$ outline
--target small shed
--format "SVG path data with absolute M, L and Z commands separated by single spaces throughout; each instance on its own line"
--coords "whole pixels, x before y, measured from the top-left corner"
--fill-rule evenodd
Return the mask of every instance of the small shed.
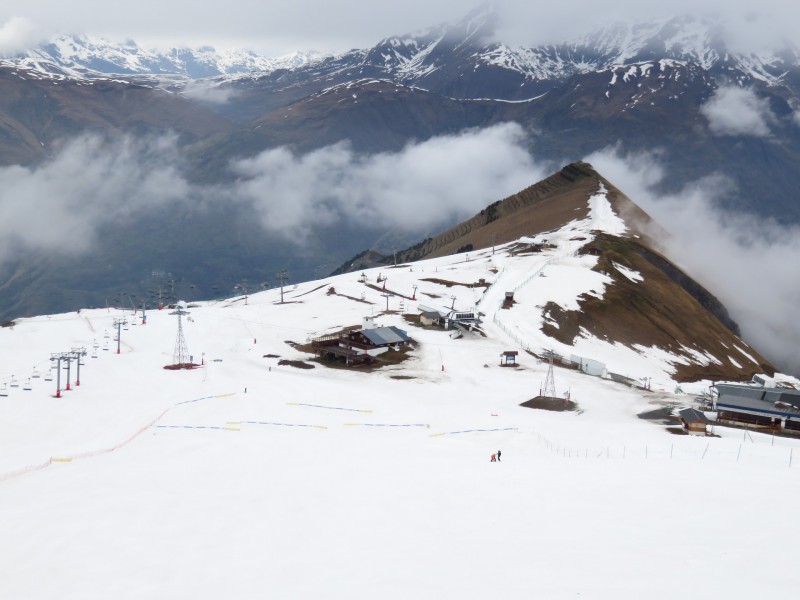
M 514 299 L 514 291 L 506 291 L 504 299 L 502 306 L 503 309 L 508 309 L 512 307 L 515 302 Z
M 439 325 L 441 321 L 440 313 L 432 311 L 427 311 L 423 310 L 420 314 L 420 324 L 428 326 Z
M 683 426 L 688 432 L 691 435 L 707 435 L 708 431 L 708 425 L 711 423 L 703 413 L 693 408 L 683 408 L 678 411 L 678 416 Z
M 517 365 L 516 359 L 518 355 L 518 351 L 505 351 L 500 355 L 501 359 L 500 366 L 505 367 L 516 367 Z

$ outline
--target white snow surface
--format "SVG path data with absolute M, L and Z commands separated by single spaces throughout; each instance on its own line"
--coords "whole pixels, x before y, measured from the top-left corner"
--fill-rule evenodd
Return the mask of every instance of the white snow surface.
M 667 404 L 690 405 L 693 397 L 675 393 L 669 370 L 676 359 L 662 351 L 625 348 L 587 337 L 565 351 L 600 360 L 634 377 L 653 377 L 651 393 L 562 369 L 555 370 L 556 393 L 569 391 L 580 412 L 547 412 L 518 406 L 538 394 L 548 368 L 523 350 L 517 369 L 498 366 L 501 351 L 553 344 L 541 334 L 539 306 L 550 299 L 566 305 L 579 293 L 602 294 L 610 279 L 591 270 L 593 258 L 575 256 L 575 234 L 614 224 L 598 194 L 590 217 L 545 236 L 557 248 L 535 256 L 511 256 L 508 246 L 365 272 L 369 284 L 387 275 L 386 289 L 409 297 L 417 284 L 417 302 L 392 296 L 387 300 L 353 273 L 289 287 L 282 305 L 279 290 L 198 304 L 184 322 L 187 345 L 201 367 L 190 371 L 164 371 L 172 359 L 177 323 L 169 310 L 140 312 L 100 309 L 24 319 L 0 330 L 0 383 L 9 395 L 0 397 L 0 598 L 50 599 L 229 598 L 672 598 L 689 590 L 689 597 L 762 598 L 767 580 L 772 597 L 789 597 L 797 584 L 792 546 L 800 526 L 775 507 L 792 506 L 800 491 L 800 467 L 792 453 L 800 441 L 754 434 L 717 427 L 715 439 L 670 435 L 662 425 L 635 415 Z M 372 313 L 378 324 L 402 327 L 418 342 L 408 361 L 374 371 L 292 367 L 279 360 L 309 361 L 310 356 L 291 346 L 357 323 Z M 418 300 L 483 311 L 483 331 L 452 340 L 444 330 L 419 328 L 405 321 L 401 312 L 416 312 Z M 55 398 L 55 381 L 46 381 L 51 353 L 87 347 L 78 387 L 71 371 L 72 389 Z M 113 319 L 123 317 L 131 323 L 115 354 Z M 468 284 L 485 278 L 491 288 L 447 287 L 426 278 Z M 513 310 L 498 310 L 506 290 L 517 289 Z M 499 448 L 502 461 L 488 462 Z

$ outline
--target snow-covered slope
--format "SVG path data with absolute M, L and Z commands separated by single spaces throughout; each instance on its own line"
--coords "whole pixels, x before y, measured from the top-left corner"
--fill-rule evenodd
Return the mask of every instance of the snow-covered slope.
M 516 369 L 497 366 L 501 351 L 553 344 L 537 330 L 543 301 L 572 305 L 580 293 L 603 294 L 609 280 L 590 269 L 592 258 L 573 254 L 579 233 L 624 233 L 625 226 L 601 193 L 592 199 L 589 215 L 547 235 L 552 248 L 534 257 L 513 252 L 517 244 L 316 281 L 279 290 L 196 305 L 183 323 L 189 351 L 203 367 L 188 371 L 163 370 L 172 360 L 178 321 L 167 310 L 138 313 L 101 309 L 26 319 L 1 329 L 0 416 L 0 558 L 5 566 L 0 598 L 252 597 L 266 593 L 276 597 L 569 598 L 672 598 L 676 588 L 664 584 L 664 574 L 691 564 L 680 579 L 697 596 L 744 597 L 761 593 L 765 578 L 778 597 L 792 593 L 792 555 L 780 541 L 794 539 L 800 528 L 780 510 L 751 515 L 766 478 L 781 480 L 770 492 L 775 505 L 790 504 L 800 491 L 792 454 L 799 441 L 753 434 L 743 446 L 741 432 L 716 427 L 717 439 L 670 435 L 662 425 L 635 417 L 638 413 L 669 404 L 690 404 L 693 397 L 675 392 L 672 357 L 584 338 L 576 350 L 635 377 L 652 377 L 652 393 L 564 369 L 555 369 L 555 392 L 579 404 L 577 412 L 547 412 L 518 406 L 538 394 L 548 367 L 522 351 Z M 371 371 L 328 367 L 301 348 L 312 339 L 358 323 L 367 315 L 406 330 L 418 343 L 408 358 Z M 444 330 L 420 327 L 406 318 L 423 302 L 484 312 L 482 329 L 455 339 Z M 79 385 L 54 398 L 56 381 L 47 381 L 51 353 L 86 347 Z M 499 309 L 505 291 L 515 289 L 518 304 L 511 312 Z M 114 318 L 129 321 L 116 355 Z M 758 569 L 739 569 L 737 578 L 720 577 L 758 555 Z M 488 460 L 500 448 L 501 463 Z M 762 533 L 780 529 L 779 539 Z

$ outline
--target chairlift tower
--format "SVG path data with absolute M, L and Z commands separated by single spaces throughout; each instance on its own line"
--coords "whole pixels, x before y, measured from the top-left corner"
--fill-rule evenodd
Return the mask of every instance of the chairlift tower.
M 114 319 L 113 324 L 117 329 L 117 354 L 120 354 L 121 340 L 121 333 L 123 326 L 127 326 L 128 323 L 126 319 Z
M 176 315 L 178 318 L 178 325 L 177 334 L 173 358 L 173 364 L 176 366 L 185 365 L 190 363 L 190 358 L 188 349 L 183 332 L 182 321 L 183 316 L 190 313 L 179 306 L 176 310 L 170 313 L 172 315 Z
M 391 295 L 390 293 L 383 293 L 380 295 L 386 298 L 386 311 L 388 314 L 389 310 L 389 299 Z
M 80 359 L 86 356 L 87 352 L 85 347 L 81 347 L 79 348 L 72 348 L 71 354 L 77 365 L 76 372 L 76 380 L 75 385 L 80 387 L 80 368 L 83 364 Z
M 554 379 L 553 359 L 551 356 L 549 360 L 548 370 L 543 388 L 541 394 L 542 397 L 547 398 L 556 398 Z
M 288 274 L 286 270 L 284 270 L 279 272 L 276 276 L 280 283 L 280 290 L 281 298 L 280 303 L 283 304 L 284 302 L 284 286 L 288 281 Z
M 60 379 L 61 371 L 61 367 L 62 353 L 52 353 L 50 361 L 56 361 L 56 368 L 57 380 L 56 393 L 55 397 L 60 399 L 61 395 Z

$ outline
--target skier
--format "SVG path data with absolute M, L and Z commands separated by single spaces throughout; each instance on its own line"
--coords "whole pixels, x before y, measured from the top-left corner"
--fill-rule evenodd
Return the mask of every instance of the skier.
M 493 454 L 492 453 L 490 462 L 497 462 L 497 458 L 496 454 Z
M 501 455 L 501 451 L 499 449 L 497 452 L 497 462 L 500 462 Z

